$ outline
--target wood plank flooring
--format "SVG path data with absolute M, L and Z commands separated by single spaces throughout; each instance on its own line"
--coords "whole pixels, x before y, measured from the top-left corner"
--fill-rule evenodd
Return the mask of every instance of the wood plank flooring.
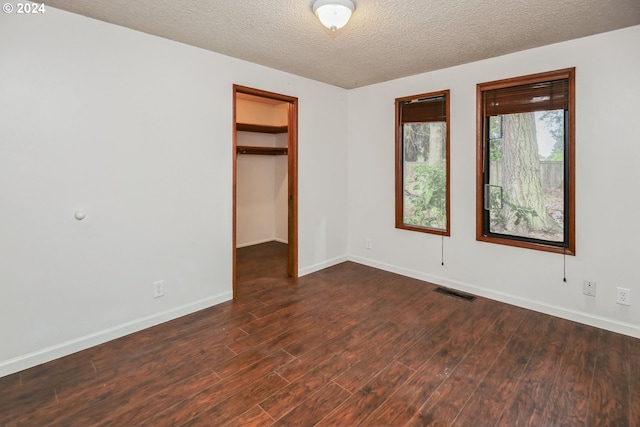
M 138 425 L 161 426 L 424 426 L 552 426 L 640 426 L 640 340 L 481 298 L 470 302 L 434 292 L 435 285 L 352 263 L 344 263 L 298 279 L 286 279 L 286 245 L 274 242 L 238 250 L 238 295 L 235 300 L 0 379 L 0 426 L 125 426 Z

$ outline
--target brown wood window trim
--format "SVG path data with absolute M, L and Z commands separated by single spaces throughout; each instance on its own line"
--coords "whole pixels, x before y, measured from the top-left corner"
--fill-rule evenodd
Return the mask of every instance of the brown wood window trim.
M 450 98 L 450 90 L 445 90 L 398 98 L 395 99 L 395 118 L 396 122 L 395 149 L 395 228 L 445 236 L 450 236 L 451 225 L 450 220 Z M 413 122 L 445 122 L 445 178 L 446 182 L 445 199 L 445 220 L 446 224 L 443 229 L 420 226 L 405 223 L 404 214 L 404 149 L 403 124 Z M 419 101 L 443 98 L 443 102 L 434 109 L 435 103 L 423 103 Z M 416 103 L 408 103 L 412 100 Z
M 541 73 L 484 83 L 477 85 L 476 160 L 476 240 L 486 242 L 570 255 L 575 255 L 575 118 L 575 68 L 568 68 L 549 72 Z M 485 231 L 484 202 L 484 185 L 486 156 L 485 119 L 489 114 L 501 114 L 509 108 L 511 113 L 536 111 L 547 109 L 565 109 L 568 118 L 565 123 L 565 149 L 564 158 L 566 170 L 565 175 L 567 181 L 564 186 L 565 190 L 565 207 L 568 212 L 564 212 L 565 218 L 565 239 L 562 246 L 524 240 L 515 238 L 491 235 Z M 524 85 L 545 84 L 552 88 L 561 80 L 567 82 L 568 92 L 564 97 L 559 91 L 550 96 L 542 108 L 528 106 L 526 102 L 521 101 L 528 95 Z M 511 104 L 507 106 L 508 96 L 502 100 L 498 100 L 493 105 L 501 105 L 496 110 L 486 112 L 482 94 L 495 89 L 513 88 L 511 92 Z

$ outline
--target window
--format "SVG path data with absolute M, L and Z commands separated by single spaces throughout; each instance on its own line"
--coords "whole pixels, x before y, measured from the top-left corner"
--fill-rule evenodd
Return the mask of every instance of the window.
M 440 235 L 450 235 L 449 196 L 449 90 L 396 99 L 396 228 L 432 233 Z
M 567 254 L 575 254 L 574 149 L 574 84 L 575 68 L 480 84 L 477 87 L 477 212 L 476 216 L 477 240 Z

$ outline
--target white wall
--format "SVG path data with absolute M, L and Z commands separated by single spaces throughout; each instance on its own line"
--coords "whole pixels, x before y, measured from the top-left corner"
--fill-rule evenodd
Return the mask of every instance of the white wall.
M 640 141 L 637 122 L 640 115 L 640 54 L 640 25 L 631 28 L 531 50 L 357 89 L 349 92 L 349 255 L 356 261 L 567 318 L 640 337 L 640 275 L 638 271 L 640 232 L 638 186 L 640 179 Z M 567 283 L 563 283 L 563 256 L 549 253 L 479 242 L 475 240 L 475 92 L 477 83 L 576 66 L 576 257 L 566 257 Z M 444 239 L 445 266 L 441 266 L 441 237 L 394 229 L 394 98 L 444 89 L 451 89 L 451 237 Z M 628 307 L 615 304 L 615 288 L 619 286 L 631 289 L 633 305 Z M 597 296 L 593 298 L 582 294 L 582 280 L 597 281 Z M 365 249 L 365 238 L 372 238 L 373 249 Z
M 0 376 L 55 358 L 231 298 L 232 216 L 232 84 L 237 84 L 299 97 L 299 263 L 302 274 L 345 259 L 347 246 L 346 179 L 346 156 L 335 156 L 346 149 L 346 90 L 47 7 L 46 14 L 30 16 L 0 14 L 0 250 Z M 165 280 L 165 297 L 152 299 L 152 281 Z M 76 209 L 86 212 L 86 219 L 77 222 L 73 216 Z

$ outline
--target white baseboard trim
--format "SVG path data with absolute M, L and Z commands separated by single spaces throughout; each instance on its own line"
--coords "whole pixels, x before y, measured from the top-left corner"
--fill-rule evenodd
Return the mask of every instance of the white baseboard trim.
M 277 238 L 268 238 L 270 239 L 265 239 L 247 243 L 236 244 L 236 248 L 242 248 L 256 245 L 275 241 L 281 243 L 288 244 L 288 241 L 286 240 L 281 239 Z
M 227 292 L 204 299 L 142 318 L 128 322 L 58 344 L 11 359 L 0 361 L 0 377 L 8 375 L 68 355 L 142 330 L 215 305 L 232 299 L 232 292 Z
M 634 337 L 640 339 L 640 326 L 630 323 L 617 321 L 597 315 L 580 312 L 505 293 L 490 290 L 467 283 L 396 266 L 356 256 L 349 256 L 348 261 L 354 262 L 409 277 L 483 297 L 565 319 Z
M 596 315 L 579 312 L 500 292 L 488 290 L 471 284 L 396 266 L 356 256 L 340 256 L 299 270 L 298 274 L 301 277 L 346 261 L 350 261 L 446 287 L 558 317 L 622 334 L 640 338 L 640 327 L 634 324 L 616 321 Z M 93 333 L 8 360 L 0 361 L 0 377 L 14 373 L 130 334 L 221 303 L 232 299 L 232 292 L 226 292 L 219 295 L 201 300 Z
M 298 276 L 301 277 L 321 270 L 341 263 L 349 260 L 347 256 L 340 256 L 308 267 L 302 268 L 298 270 Z

